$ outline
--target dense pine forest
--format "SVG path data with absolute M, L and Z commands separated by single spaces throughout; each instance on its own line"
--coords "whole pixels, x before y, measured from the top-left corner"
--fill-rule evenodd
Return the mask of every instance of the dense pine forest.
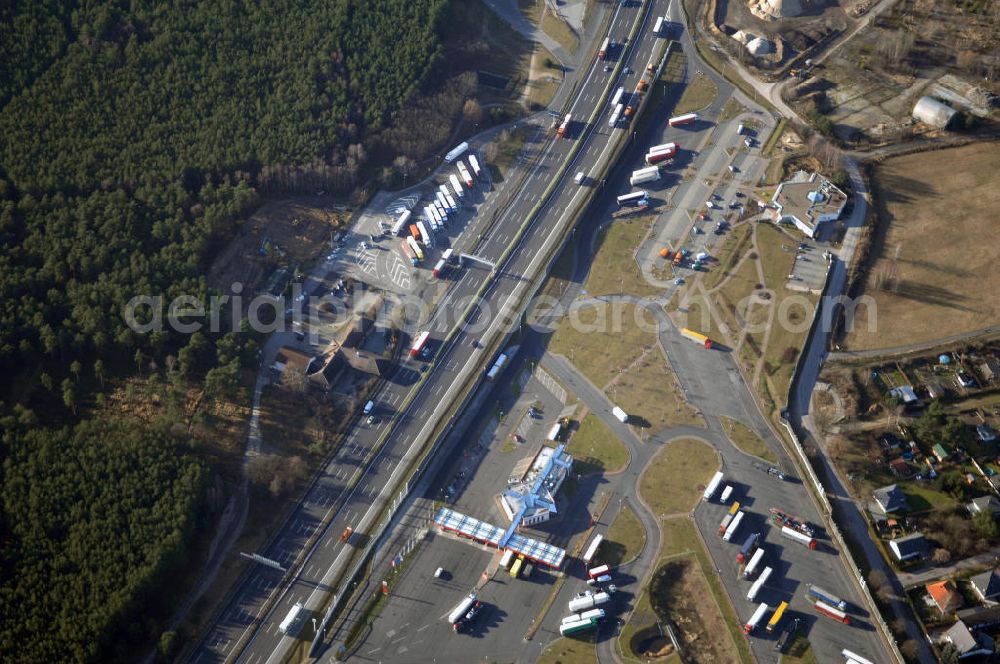
M 123 322 L 123 305 L 136 294 L 208 296 L 204 274 L 210 256 L 231 235 L 235 224 L 259 204 L 262 191 L 292 191 L 288 172 L 313 174 L 328 190 L 347 195 L 379 164 L 369 155 L 410 150 L 412 159 L 427 157 L 428 141 L 399 131 L 407 102 L 439 95 L 456 81 L 444 83 L 434 74 L 442 53 L 440 29 L 447 0 L 259 0 L 13 1 L 0 5 L 0 369 L 5 379 L 0 396 L 0 606 L 0 659 L 7 661 L 124 661 L 157 636 L 150 603 L 190 561 L 191 540 L 205 518 L 204 499 L 212 474 L 185 428 L 96 415 L 104 388 L 124 367 L 167 366 L 171 385 L 204 387 L 206 396 L 233 388 L 240 370 L 256 358 L 256 340 L 241 334 L 136 334 Z

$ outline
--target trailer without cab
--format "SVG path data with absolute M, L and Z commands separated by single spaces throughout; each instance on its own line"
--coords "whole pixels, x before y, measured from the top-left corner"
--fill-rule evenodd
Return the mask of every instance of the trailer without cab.
M 415 340 L 409 352 L 411 357 L 417 357 L 423 350 L 429 338 L 430 332 L 428 331 L 424 331 L 419 334 Z
M 445 196 L 449 207 L 453 212 L 459 210 L 455 200 L 450 194 L 451 193 L 446 193 Z
M 647 199 L 648 193 L 642 189 L 628 194 L 622 195 L 617 197 L 617 202 L 619 206 L 632 206 L 641 205 L 640 201 Z
M 669 143 L 656 145 L 649 148 L 647 151 L 649 154 L 653 154 L 663 152 L 675 152 L 678 148 L 678 144 L 671 142 Z
M 845 612 L 822 601 L 817 601 L 814 605 L 815 610 L 836 620 L 844 624 L 849 625 L 850 623 L 850 617 Z
M 597 533 L 582 557 L 583 562 L 588 565 L 592 562 L 595 557 L 600 546 L 603 541 L 603 535 Z
M 723 540 L 727 542 L 731 541 L 738 529 L 745 513 L 739 510 L 736 514 L 723 535 Z
M 772 572 L 772 567 L 765 567 L 758 578 L 751 587 L 746 596 L 748 601 L 755 601 L 757 595 L 766 582 Z
M 293 635 L 297 632 L 301 621 L 303 606 L 301 603 L 296 603 L 279 625 L 279 631 L 283 634 Z
M 757 548 L 749 562 L 746 566 L 742 573 L 742 578 L 747 579 L 754 575 L 762 562 L 764 557 L 764 548 Z
M 655 166 L 645 168 L 636 170 L 632 174 L 630 178 L 630 185 L 633 186 L 647 182 L 655 181 L 660 179 L 660 173 L 659 168 Z
M 749 635 L 753 632 L 762 620 L 768 609 L 768 604 L 762 603 L 755 611 L 748 622 L 744 626 L 744 632 Z
M 492 380 L 501 372 L 507 360 L 507 354 L 501 353 L 486 374 L 487 379 Z
M 766 631 L 773 632 L 780 622 L 784 612 L 788 605 L 788 602 L 782 601 L 777 608 L 766 626 Z
M 602 60 L 606 59 L 609 47 L 610 47 L 610 38 L 606 37 L 603 41 L 601 46 L 598 51 L 598 58 Z
M 699 117 L 697 113 L 690 113 L 678 116 L 669 119 L 668 124 L 669 126 L 674 127 L 692 123 L 696 121 Z
M 574 622 L 561 624 L 559 629 L 562 636 L 566 636 L 590 630 L 594 628 L 597 624 L 596 619 L 588 619 L 586 620 L 579 620 Z
M 464 198 L 465 193 L 458 178 L 455 174 L 449 174 L 449 180 L 456 195 L 459 199 Z
M 753 533 L 748 535 L 736 557 L 736 563 L 741 564 L 747 561 L 756 551 L 760 537 L 760 533 Z
M 624 410 L 617 406 L 612 407 L 612 413 L 614 417 L 618 420 L 623 423 L 627 423 L 629 418 L 628 414 Z
M 481 173 L 481 169 L 478 160 L 476 156 L 471 153 L 468 158 L 473 173 L 475 177 L 480 177 Z
M 616 91 L 609 105 L 613 108 L 623 101 L 623 96 L 625 93 L 624 87 L 619 87 Z
M 592 595 L 588 595 L 581 597 L 577 597 L 568 602 L 568 607 L 571 612 L 580 612 L 591 609 L 606 603 L 610 600 L 610 595 L 606 592 L 600 592 Z
M 469 149 L 469 145 L 466 141 L 457 146 L 446 154 L 444 160 L 447 163 L 452 163 L 457 159 Z
M 703 498 L 705 501 L 709 501 L 718 489 L 722 482 L 724 477 L 724 473 L 720 471 L 717 471 L 707 485 L 703 493 Z
M 653 30 L 654 35 L 660 35 L 663 25 L 664 21 L 664 17 L 657 17 Z
M 727 503 L 733 492 L 733 487 L 730 485 L 726 485 L 723 489 L 722 493 L 720 497 L 720 503 L 724 504 Z
M 671 161 L 674 157 L 676 153 L 674 152 L 656 152 L 658 153 L 647 154 L 645 157 L 645 163 L 648 165 L 653 165 Z
M 847 610 L 847 603 L 833 594 L 815 585 L 807 584 L 807 595 L 811 598 L 815 600 L 821 601 L 842 611 Z
M 786 538 L 797 542 L 808 548 L 813 550 L 817 548 L 817 543 L 814 539 L 784 525 L 781 530 L 781 535 Z
M 562 430 L 562 425 L 559 423 L 555 423 L 550 429 L 545 440 L 554 441 L 558 440 Z
M 438 191 L 439 192 L 435 192 L 435 196 L 439 211 L 444 214 L 448 214 L 449 208 L 446 197 L 442 192 Z

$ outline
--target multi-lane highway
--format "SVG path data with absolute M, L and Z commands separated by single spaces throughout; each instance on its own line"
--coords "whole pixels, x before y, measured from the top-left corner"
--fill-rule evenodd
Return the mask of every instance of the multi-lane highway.
M 553 194 L 495 275 L 484 269 L 468 268 L 456 275 L 454 283 L 430 320 L 419 327 L 431 330 L 431 364 L 406 359 L 375 397 L 382 417 L 380 426 L 355 426 L 278 535 L 261 554 L 288 567 L 310 547 L 296 577 L 282 586 L 282 574 L 261 565 L 248 576 L 192 654 L 193 662 L 236 660 L 256 663 L 280 661 L 294 644 L 292 639 L 281 634 L 277 626 L 295 603 L 302 603 L 314 618 L 337 586 L 354 550 L 339 537 L 348 525 L 360 533 L 373 526 L 383 507 L 396 496 L 403 472 L 419 452 L 417 443 L 426 437 L 449 406 L 469 372 L 488 362 L 480 339 L 492 339 L 499 332 L 506 310 L 519 303 L 532 283 L 524 275 L 533 275 L 543 266 L 560 234 L 555 231 L 571 221 L 568 217 L 586 192 L 571 181 L 576 170 L 591 171 L 605 156 L 620 129 L 609 129 L 605 110 L 591 127 L 577 121 L 566 139 L 553 139 L 541 152 L 521 191 L 479 242 L 475 253 L 490 260 L 499 260 L 507 251 L 510 239 L 540 199 L 575 142 L 585 143 Z M 613 41 L 624 42 L 640 12 L 643 23 L 638 39 L 615 53 L 630 68 L 642 71 L 653 54 L 663 49 L 663 40 L 651 35 L 649 17 L 666 10 L 666 1 L 614 7 L 608 34 Z M 594 59 L 580 75 L 575 94 L 566 111 L 579 119 L 587 119 L 607 88 L 609 77 L 621 70 L 605 72 L 605 63 Z M 447 344 L 442 344 L 455 320 L 456 314 L 487 283 L 481 306 Z M 272 595 L 279 596 L 261 620 L 255 619 Z M 622 84 L 633 88 L 638 75 L 624 76 Z M 397 409 L 396 417 L 384 417 Z M 325 521 L 324 532 L 316 532 Z

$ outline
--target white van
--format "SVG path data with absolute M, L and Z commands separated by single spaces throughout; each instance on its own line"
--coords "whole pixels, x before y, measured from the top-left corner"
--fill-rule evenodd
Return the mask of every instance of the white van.
M 575 175 L 574 181 L 577 185 L 581 185 L 583 182 L 585 178 L 585 174 L 582 170 Z
M 364 409 L 364 415 L 370 415 L 374 409 L 374 401 L 370 400 L 365 404 Z

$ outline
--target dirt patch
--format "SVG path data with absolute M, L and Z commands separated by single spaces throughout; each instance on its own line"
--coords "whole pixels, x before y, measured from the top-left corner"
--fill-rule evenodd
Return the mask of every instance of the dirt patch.
M 693 559 L 687 557 L 665 563 L 654 574 L 650 587 L 650 602 L 654 611 L 661 620 L 671 622 L 676 627 L 685 652 L 691 662 L 732 662 L 740 660 L 728 635 L 726 624 L 718 610 L 709 610 L 710 606 L 704 599 L 709 596 L 709 588 L 702 572 Z
M 207 275 L 210 288 L 223 293 L 230 293 L 233 283 L 242 283 L 244 294 L 269 290 L 269 282 L 278 268 L 298 266 L 315 259 L 324 248 L 328 248 L 332 235 L 345 226 L 349 219 L 349 212 L 332 204 L 328 198 L 313 196 L 266 203 L 239 227 L 236 235 L 216 257 Z
M 995 186 L 994 175 L 1000 168 L 1000 145 L 994 142 L 888 159 L 874 170 L 873 192 L 878 218 L 862 294 L 873 297 L 873 307 L 859 307 L 854 318 L 854 330 L 846 337 L 846 346 L 853 350 L 891 347 L 927 341 L 995 324 L 1000 316 L 1000 299 L 989 295 L 1000 289 L 1000 275 L 995 266 L 995 249 L 1000 241 L 1000 231 L 993 212 L 1000 204 L 1000 190 Z

